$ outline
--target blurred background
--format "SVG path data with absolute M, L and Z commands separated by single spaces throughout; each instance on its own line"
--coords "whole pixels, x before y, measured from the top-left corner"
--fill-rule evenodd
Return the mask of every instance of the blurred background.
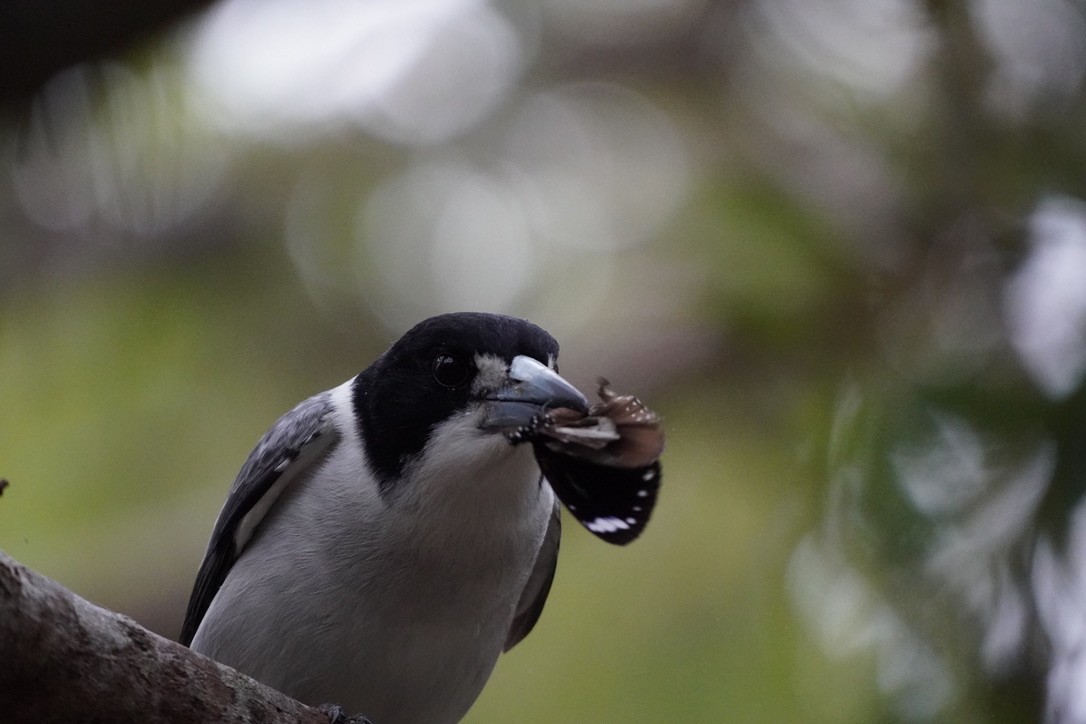
M 668 440 L 660 505 L 644 537 L 626 549 L 607 547 L 568 521 L 557 580 L 536 633 L 503 658 L 468 722 L 655 722 L 1086 721 L 1086 8 L 1080 0 L 829 0 L 543 0 L 501 3 L 478 0 L 166 0 L 104 4 L 9 0 L 0 15 L 0 475 L 12 483 L 0 499 L 0 547 L 24 563 L 168 636 L 175 636 L 208 534 L 232 478 L 261 432 L 298 400 L 355 375 L 412 323 L 436 312 L 473 309 L 525 315 L 561 339 L 563 373 L 587 390 L 601 374 L 665 415 Z

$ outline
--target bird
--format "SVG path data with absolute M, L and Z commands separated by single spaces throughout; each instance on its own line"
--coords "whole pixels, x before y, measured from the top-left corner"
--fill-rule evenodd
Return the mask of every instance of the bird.
M 217 519 L 195 581 L 179 641 L 307 704 L 331 703 L 380 723 L 460 721 L 480 694 L 499 657 L 526 637 L 538 621 L 555 575 L 561 531 L 560 501 L 541 471 L 539 457 L 593 518 L 577 518 L 599 536 L 622 545 L 641 531 L 656 494 L 658 467 L 617 473 L 578 460 L 568 466 L 541 445 L 518 445 L 540 414 L 557 407 L 587 413 L 586 396 L 557 373 L 558 343 L 552 335 L 527 320 L 480 311 L 435 315 L 415 325 L 355 378 L 297 404 L 266 432 L 241 467 Z M 604 473 L 607 505 L 628 475 L 634 482 L 620 517 L 603 517 L 583 476 Z

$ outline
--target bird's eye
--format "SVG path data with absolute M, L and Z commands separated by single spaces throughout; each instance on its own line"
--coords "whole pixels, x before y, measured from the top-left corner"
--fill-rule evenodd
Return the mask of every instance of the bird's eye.
M 459 357 L 444 353 L 436 356 L 433 363 L 433 372 L 435 380 L 443 386 L 450 388 L 458 387 L 468 379 L 471 373 L 471 369 L 467 362 Z

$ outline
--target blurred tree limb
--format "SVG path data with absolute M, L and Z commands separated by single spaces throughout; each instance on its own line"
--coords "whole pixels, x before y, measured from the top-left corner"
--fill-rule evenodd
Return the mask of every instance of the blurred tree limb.
M 238 672 L 146 630 L 127 617 L 95 606 L 53 581 L 29 569 L 0 551 L 0 698 L 0 709 L 6 722 L 28 721 L 193 722 L 215 721 L 306 722 L 325 724 L 330 716 L 319 708 L 306 706 Z
M 0 4 L 0 103 L 15 101 L 28 97 L 57 72 L 75 63 L 112 54 L 145 40 L 179 20 L 210 5 L 210 0 L 125 0 L 109 3 L 85 2 L 81 0 L 63 0 L 42 3 L 37 0 L 8 0 Z

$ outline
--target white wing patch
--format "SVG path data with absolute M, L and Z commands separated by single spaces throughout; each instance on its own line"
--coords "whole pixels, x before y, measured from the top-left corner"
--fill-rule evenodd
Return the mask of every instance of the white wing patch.
M 275 466 L 275 471 L 283 471 L 271 486 L 239 521 L 233 536 L 236 553 L 240 553 L 252 537 L 255 530 L 287 486 L 301 474 L 308 472 L 316 460 L 323 455 L 335 440 L 336 435 L 326 433 L 303 444 L 298 456 L 293 460 L 285 458 Z
M 611 533 L 629 529 L 630 524 L 616 517 L 611 516 L 605 517 L 601 516 L 584 524 L 592 533 Z

